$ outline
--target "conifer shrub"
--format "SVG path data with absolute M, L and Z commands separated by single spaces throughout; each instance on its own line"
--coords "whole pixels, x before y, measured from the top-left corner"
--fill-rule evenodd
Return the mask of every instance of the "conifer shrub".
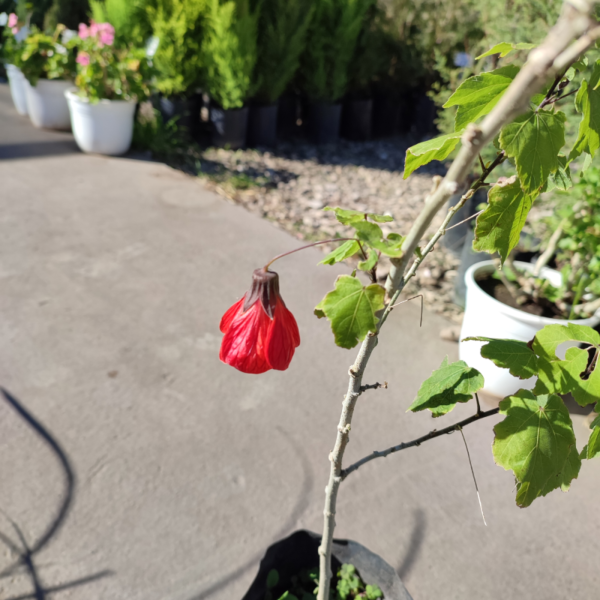
M 149 0 L 89 0 L 91 18 L 97 23 L 109 22 L 115 29 L 115 48 L 131 44 L 140 48 L 152 33 L 152 29 L 148 18 L 147 7 L 151 5 Z
M 204 68 L 202 56 L 202 45 L 205 34 L 205 20 L 207 8 L 207 0 L 158 0 L 155 6 L 147 6 L 147 13 L 153 28 L 153 35 L 160 39 L 153 61 L 158 73 L 156 87 L 164 96 L 188 96 L 204 83 Z
M 218 0 L 208 0 L 208 9 L 206 15 L 206 30 L 203 47 L 203 56 L 206 67 L 206 88 L 211 97 L 224 109 L 241 108 L 249 96 L 252 80 L 252 76 L 257 57 L 257 37 L 259 10 L 251 8 L 248 0 L 231 0 L 223 3 Z
M 298 70 L 301 56 L 306 46 L 306 36 L 313 14 L 313 2 L 309 0 L 263 0 L 258 28 L 257 59 L 253 75 L 250 94 L 256 101 L 266 104 L 272 104 L 280 97 Z
M 302 87 L 311 100 L 332 103 L 338 102 L 347 90 L 349 79 L 349 71 L 366 13 L 374 0 L 314 0 L 315 12 L 307 34 L 306 50 L 303 56 L 300 77 Z

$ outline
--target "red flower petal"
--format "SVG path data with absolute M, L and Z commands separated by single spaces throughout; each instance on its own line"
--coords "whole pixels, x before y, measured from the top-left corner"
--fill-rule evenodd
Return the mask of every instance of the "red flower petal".
M 245 297 L 243 297 L 225 312 L 221 320 L 220 325 L 220 331 L 226 334 L 230 327 L 233 320 L 237 314 L 242 308 Z
M 295 318 L 292 314 L 285 306 L 282 301 L 278 298 L 274 314 L 272 325 L 269 330 L 266 342 L 266 358 L 273 369 L 280 370 L 286 370 L 289 366 L 294 354 L 296 348 L 300 343 L 300 339 L 299 332 Z
M 245 373 L 258 374 L 263 373 L 272 368 L 265 356 L 265 344 L 268 332 L 272 322 L 263 309 L 261 303 L 257 302 L 248 310 L 244 313 L 240 311 L 231 316 L 230 314 L 233 308 L 240 304 L 241 300 L 224 314 L 222 324 L 225 320 L 225 326 L 229 325 L 221 343 L 220 359 L 224 362 Z

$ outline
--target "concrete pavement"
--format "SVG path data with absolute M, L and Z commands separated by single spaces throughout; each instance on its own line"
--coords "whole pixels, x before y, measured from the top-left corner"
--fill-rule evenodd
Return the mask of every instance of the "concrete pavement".
M 265 546 L 298 528 L 320 529 L 328 463 L 353 352 L 335 348 L 327 322 L 314 318 L 312 310 L 344 268 L 316 267 L 322 253 L 311 249 L 277 263 L 283 298 L 298 320 L 302 342 L 288 371 L 249 377 L 219 363 L 219 317 L 248 288 L 252 271 L 274 255 L 298 246 L 298 240 L 204 189 L 199 181 L 156 163 L 83 155 L 74 150 L 69 135 L 37 131 L 12 109 L 5 84 L 0 91 L 0 383 L 14 399 L 0 399 L 0 509 L 0 599 L 30 598 L 144 600 L 239 600 L 253 579 Z M 522 511 L 515 506 L 512 477 L 492 462 L 492 419 L 465 428 L 489 527 L 483 526 L 462 439 L 454 434 L 370 464 L 349 477 L 340 490 L 336 535 L 360 541 L 396 567 L 415 600 L 590 599 L 598 596 L 600 461 L 586 464 L 568 494 L 556 492 Z M 404 414 L 422 382 L 447 354 L 456 359 L 456 345 L 438 340 L 443 319 L 427 312 L 419 330 L 419 306 L 408 302 L 390 316 L 365 381 L 388 381 L 390 388 L 367 393 L 359 400 L 347 455 L 349 461 L 459 420 L 473 410 L 463 406 L 434 423 L 426 414 Z M 18 556 L 6 543 L 22 548 L 15 526 L 29 546 L 36 575 L 23 566 L 6 573 Z M 578 439 L 586 435 L 581 415 L 573 415 Z

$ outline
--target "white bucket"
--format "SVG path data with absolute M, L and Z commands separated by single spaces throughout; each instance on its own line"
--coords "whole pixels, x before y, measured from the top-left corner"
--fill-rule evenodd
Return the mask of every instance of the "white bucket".
M 12 99 L 16 109 L 19 114 L 25 116 L 28 114 L 27 107 L 25 83 L 26 83 L 26 79 L 20 69 L 13 65 L 7 63 L 6 68 Z
M 65 90 L 72 86 L 72 82 L 63 80 L 55 80 L 39 79 L 36 86 L 32 86 L 26 79 L 25 83 L 28 113 L 32 122 L 35 127 L 51 129 L 66 130 L 70 130 L 70 121 L 68 105 L 64 95 Z

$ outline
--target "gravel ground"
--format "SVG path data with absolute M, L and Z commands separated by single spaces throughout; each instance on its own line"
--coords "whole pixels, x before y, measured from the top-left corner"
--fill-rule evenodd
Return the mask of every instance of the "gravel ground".
M 291 232 L 300 239 L 311 241 L 331 238 L 337 233 L 343 236 L 348 234 L 348 229 L 336 221 L 334 213 L 321 210 L 326 206 L 336 206 L 394 216 L 392 227 L 381 227 L 387 235 L 392 230 L 405 235 L 422 208 L 425 197 L 431 188 L 433 175 L 444 173 L 444 166 L 438 163 L 429 165 L 406 180 L 402 178 L 405 150 L 414 140 L 397 138 L 392 140 L 361 143 L 342 142 L 334 147 L 317 147 L 304 143 L 282 144 L 272 151 L 245 150 L 233 151 L 212 148 L 203 152 L 199 166 L 210 188 Z M 456 323 L 462 321 L 462 310 L 452 302 L 454 283 L 459 262 L 440 245 L 428 257 L 404 293 L 405 298 L 422 292 L 425 305 Z M 383 261 L 378 268 L 378 277 L 383 283 L 389 269 L 389 262 Z M 445 215 L 439 213 L 433 223 L 429 235 L 436 230 Z M 329 252 L 334 246 L 322 245 L 323 252 Z

